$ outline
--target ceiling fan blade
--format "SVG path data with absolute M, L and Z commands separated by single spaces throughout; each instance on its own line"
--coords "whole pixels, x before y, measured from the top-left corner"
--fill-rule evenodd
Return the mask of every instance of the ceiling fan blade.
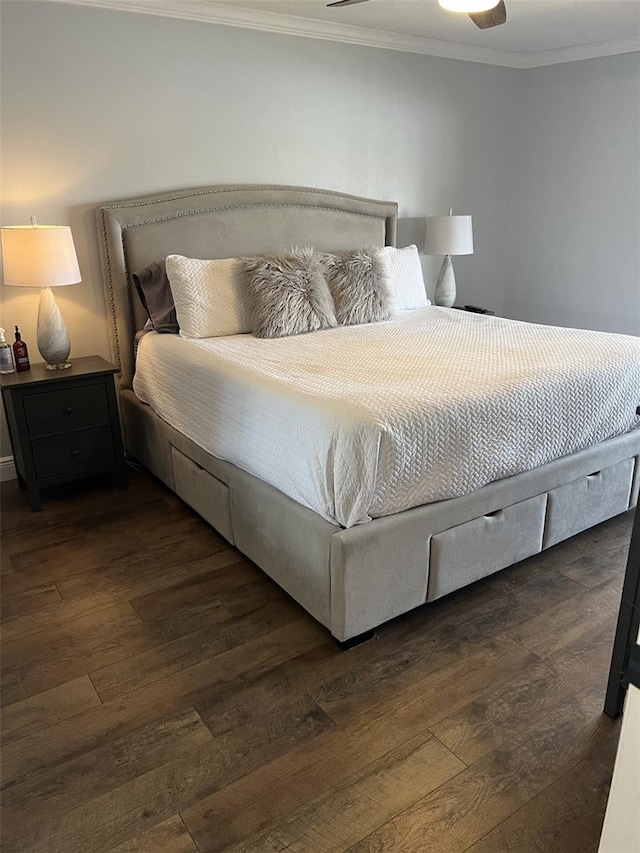
M 336 0 L 338 1 L 327 4 L 327 7 L 335 7 L 352 5 L 363 2 L 367 2 L 369 0 Z
M 507 19 L 507 15 L 504 0 L 502 0 L 493 8 L 484 12 L 468 13 L 471 19 L 480 29 L 485 29 L 497 26 L 505 23 Z

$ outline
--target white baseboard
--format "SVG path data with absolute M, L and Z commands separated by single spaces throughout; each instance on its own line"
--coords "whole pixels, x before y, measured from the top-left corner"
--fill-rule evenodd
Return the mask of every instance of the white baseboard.
M 3 482 L 16 479 L 16 474 L 13 456 L 8 456 L 0 458 L 0 482 Z

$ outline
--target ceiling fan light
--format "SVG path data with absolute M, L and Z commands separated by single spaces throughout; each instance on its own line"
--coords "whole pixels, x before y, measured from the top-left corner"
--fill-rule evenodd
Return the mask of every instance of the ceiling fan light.
M 498 4 L 500 0 L 439 0 L 439 5 L 448 11 L 464 13 L 474 13 L 486 11 L 495 8 Z

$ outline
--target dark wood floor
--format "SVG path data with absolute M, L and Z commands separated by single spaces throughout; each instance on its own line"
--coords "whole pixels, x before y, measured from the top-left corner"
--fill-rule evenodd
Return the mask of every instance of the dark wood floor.
M 384 626 L 374 640 L 346 653 L 340 652 L 326 631 L 170 493 L 146 475 L 137 474 L 124 494 L 103 483 L 71 486 L 50 496 L 40 514 L 27 511 L 13 482 L 2 486 L 2 719 L 3 853 L 39 853 L 244 851 L 490 853 L 588 853 L 597 849 L 619 728 L 601 712 L 631 521 L 622 516 L 517 566 Z

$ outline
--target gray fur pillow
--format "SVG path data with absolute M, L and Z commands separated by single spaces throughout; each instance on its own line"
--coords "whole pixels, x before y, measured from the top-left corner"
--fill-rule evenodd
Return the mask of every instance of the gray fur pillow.
M 337 326 L 335 309 L 326 279 L 321 256 L 311 247 L 292 249 L 290 253 L 284 254 L 275 253 L 264 257 L 247 258 L 243 261 L 245 282 L 250 302 L 254 336 L 266 338 L 282 337 Z
M 341 325 L 351 325 L 371 323 L 389 319 L 392 315 L 392 294 L 389 282 L 387 266 L 380 250 L 374 247 L 367 247 L 361 249 L 324 256 L 324 260 L 330 289 L 334 302 L 338 321 Z

